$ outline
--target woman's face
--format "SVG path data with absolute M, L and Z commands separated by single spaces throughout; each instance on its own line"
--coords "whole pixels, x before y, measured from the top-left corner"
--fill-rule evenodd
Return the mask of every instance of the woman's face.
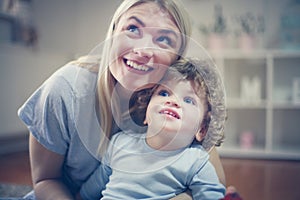
M 151 2 L 149 3 L 144 3 L 133 7 L 123 14 L 115 28 L 111 51 L 111 57 L 110 70 L 112 74 L 122 87 L 129 90 L 135 90 L 147 84 L 156 83 L 160 80 L 171 63 L 177 59 L 182 40 L 179 30 L 169 13 L 161 9 L 157 4 Z

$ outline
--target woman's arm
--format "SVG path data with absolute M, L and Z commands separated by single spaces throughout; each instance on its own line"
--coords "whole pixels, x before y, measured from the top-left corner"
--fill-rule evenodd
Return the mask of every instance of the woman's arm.
M 30 140 L 29 144 L 30 150 L 30 160 L 32 177 L 35 195 L 37 199 L 47 200 L 47 199 L 51 200 L 56 199 L 64 199 L 66 200 L 71 199 L 75 199 L 67 187 L 61 180 L 62 174 L 62 167 L 64 160 L 64 156 L 55 153 L 48 150 L 44 147 L 30 134 Z
M 216 149 L 216 147 L 213 147 L 209 153 L 210 157 L 210 161 L 214 167 L 215 169 L 220 182 L 225 186 L 226 186 L 226 180 L 224 171 L 220 158 L 219 154 Z

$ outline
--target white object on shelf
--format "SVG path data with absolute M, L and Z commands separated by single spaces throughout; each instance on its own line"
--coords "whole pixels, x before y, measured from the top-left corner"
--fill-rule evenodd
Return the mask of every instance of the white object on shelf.
M 298 104 L 300 104 L 300 77 L 296 77 L 298 78 L 294 78 L 293 81 L 293 103 Z
M 247 103 L 250 102 L 257 102 L 261 101 L 261 82 L 257 75 L 251 79 L 247 76 L 243 76 L 241 80 L 241 90 L 240 92 L 242 101 Z

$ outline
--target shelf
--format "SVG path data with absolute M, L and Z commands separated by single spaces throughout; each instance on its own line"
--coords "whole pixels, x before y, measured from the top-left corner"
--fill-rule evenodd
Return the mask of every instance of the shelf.
M 225 157 L 230 157 L 247 158 L 264 158 L 266 157 L 266 153 L 265 149 L 261 148 L 243 149 L 237 146 L 235 147 L 224 147 L 220 146 L 222 147 L 218 148 L 218 153 L 219 151 L 220 156 Z
M 267 101 L 265 100 L 252 101 L 248 101 L 238 98 L 227 98 L 227 108 L 230 109 L 253 109 L 265 109 L 267 106 Z
M 300 50 L 257 50 L 249 52 L 244 52 L 240 50 L 228 50 L 221 52 L 210 52 L 222 73 L 227 96 L 227 103 L 228 117 L 225 127 L 225 141 L 220 150 L 221 156 L 239 157 L 281 159 L 292 159 L 300 160 L 300 134 L 299 130 L 300 114 L 300 103 L 294 103 L 296 91 L 293 91 L 293 81 L 300 76 Z M 245 135 L 250 137 L 252 149 L 244 149 L 239 145 L 241 140 L 245 141 Z M 250 141 L 246 137 L 246 143 Z
M 273 105 L 273 109 L 300 109 L 300 103 L 284 102 L 273 102 L 272 107 Z
M 226 147 L 219 147 L 217 149 L 221 157 L 242 158 L 263 159 L 275 159 L 296 160 L 300 160 L 300 149 L 276 149 L 271 151 L 260 148 L 244 149 L 243 149 L 239 147 L 230 147 L 232 148 Z
M 299 58 L 300 54 L 300 50 L 291 50 L 271 49 L 261 49 L 257 50 L 249 51 L 246 52 L 239 49 L 226 49 L 223 51 L 211 51 L 209 52 L 212 57 L 216 59 L 220 59 L 224 58 L 229 59 L 238 59 L 242 58 L 253 59 L 267 58 L 269 56 L 277 58 L 291 58 L 296 57 L 294 58 Z
M 276 147 L 272 149 L 272 153 L 278 157 L 279 158 L 284 158 L 299 160 L 300 158 L 300 148 L 299 146 L 297 147 L 292 148 L 288 147 Z

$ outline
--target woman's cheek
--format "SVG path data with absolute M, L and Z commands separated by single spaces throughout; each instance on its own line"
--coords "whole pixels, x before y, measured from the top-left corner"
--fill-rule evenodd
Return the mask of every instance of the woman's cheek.
M 156 55 L 159 55 L 158 62 L 159 63 L 160 63 L 164 65 L 169 67 L 173 63 L 178 59 L 178 54 L 174 52 L 166 50 L 162 50 Z
M 133 49 L 133 45 L 134 41 L 128 37 L 127 37 L 125 33 L 122 34 L 120 34 L 114 37 L 111 50 L 112 54 L 111 52 L 112 57 L 113 55 L 112 59 L 118 59 L 116 58 L 121 57 L 128 52 L 129 52 Z

